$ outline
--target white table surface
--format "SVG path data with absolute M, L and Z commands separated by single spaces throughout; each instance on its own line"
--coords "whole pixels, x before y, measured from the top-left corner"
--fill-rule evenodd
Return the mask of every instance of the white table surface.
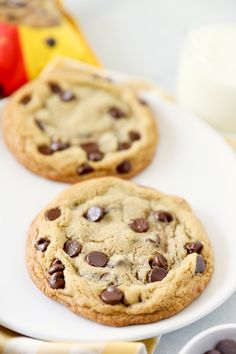
M 112 0 L 64 0 L 68 6 L 79 19 L 88 39 L 105 66 L 111 69 L 154 80 L 173 94 L 176 80 L 179 54 L 185 37 L 189 30 L 209 23 L 236 22 L 236 0 L 177 0 Z M 236 293 L 226 303 L 210 315 L 190 326 L 163 336 L 157 352 L 163 354 L 177 354 L 182 346 L 193 336 L 208 327 L 223 323 L 236 322 Z

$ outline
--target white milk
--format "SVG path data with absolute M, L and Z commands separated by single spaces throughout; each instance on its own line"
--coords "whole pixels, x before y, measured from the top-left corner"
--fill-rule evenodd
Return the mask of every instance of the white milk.
M 236 133 L 236 25 L 213 25 L 191 32 L 188 37 L 184 47 L 180 62 L 179 73 L 177 85 L 177 99 L 180 104 L 190 111 L 202 117 L 215 127 L 223 131 L 230 133 Z

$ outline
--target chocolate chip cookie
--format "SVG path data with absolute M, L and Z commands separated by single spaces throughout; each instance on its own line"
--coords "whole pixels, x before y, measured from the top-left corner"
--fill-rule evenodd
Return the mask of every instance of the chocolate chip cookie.
M 14 25 L 23 25 L 35 27 L 49 27 L 57 25 L 61 22 L 61 15 L 58 9 L 56 0 L 0 0 L 0 22 L 5 22 L 10 23 Z
M 121 326 L 154 322 L 178 313 L 200 295 L 210 280 L 213 272 L 213 256 L 211 246 L 202 226 L 184 200 L 178 197 L 169 196 L 157 191 L 114 177 L 104 177 L 76 184 L 63 192 L 37 216 L 30 227 L 27 245 L 26 259 L 30 276 L 37 286 L 49 297 L 63 304 L 76 313 L 97 322 L 113 326 Z
M 149 164 L 154 154 L 157 142 L 157 130 L 153 114 L 147 103 L 138 97 L 137 92 L 125 83 L 115 82 L 111 79 L 100 74 L 100 69 L 82 70 L 80 64 L 69 64 L 65 64 L 55 70 L 47 71 L 39 78 L 20 89 L 9 101 L 4 113 L 4 133 L 6 142 L 10 149 L 20 162 L 32 171 L 50 179 L 67 182 L 74 182 L 96 177 L 115 175 L 125 178 L 129 178 L 135 175 Z

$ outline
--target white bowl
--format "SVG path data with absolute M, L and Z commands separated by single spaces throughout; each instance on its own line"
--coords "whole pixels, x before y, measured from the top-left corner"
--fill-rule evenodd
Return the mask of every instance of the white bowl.
M 225 324 L 217 326 L 208 329 L 202 332 L 191 339 L 182 349 L 179 353 L 180 354 L 203 354 L 207 351 L 212 350 L 220 340 L 227 339 L 229 339 L 236 340 L 236 324 Z

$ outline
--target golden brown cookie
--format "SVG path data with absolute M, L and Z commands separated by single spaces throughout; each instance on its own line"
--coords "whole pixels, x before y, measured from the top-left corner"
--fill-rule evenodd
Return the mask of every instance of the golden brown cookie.
M 100 73 L 99 69 L 82 69 L 87 67 L 65 61 L 65 63 L 54 70 L 45 70 L 44 74 L 33 82 L 26 85 L 10 98 L 4 112 L 3 123 L 5 139 L 10 149 L 20 162 L 33 172 L 54 180 L 69 182 L 76 182 L 90 178 L 111 175 L 115 175 L 125 178 L 130 178 L 145 168 L 153 158 L 157 142 L 157 131 L 155 119 L 147 103 L 138 97 L 136 91 L 127 84 L 116 81 Z
M 65 305 L 74 312 L 97 322 L 113 326 L 121 326 L 154 322 L 178 313 L 200 295 L 210 280 L 213 272 L 213 255 L 210 243 L 201 224 L 194 215 L 189 206 L 182 198 L 172 196 L 113 177 L 107 177 L 87 181 L 74 185 L 63 192 L 38 215 L 30 227 L 26 252 L 26 261 L 31 278 L 42 292 L 51 298 Z
M 10 23 L 14 25 L 23 25 L 37 27 L 48 27 L 57 25 L 61 22 L 62 18 L 61 14 L 58 10 L 58 0 L 0 0 L 0 22 L 5 22 Z

